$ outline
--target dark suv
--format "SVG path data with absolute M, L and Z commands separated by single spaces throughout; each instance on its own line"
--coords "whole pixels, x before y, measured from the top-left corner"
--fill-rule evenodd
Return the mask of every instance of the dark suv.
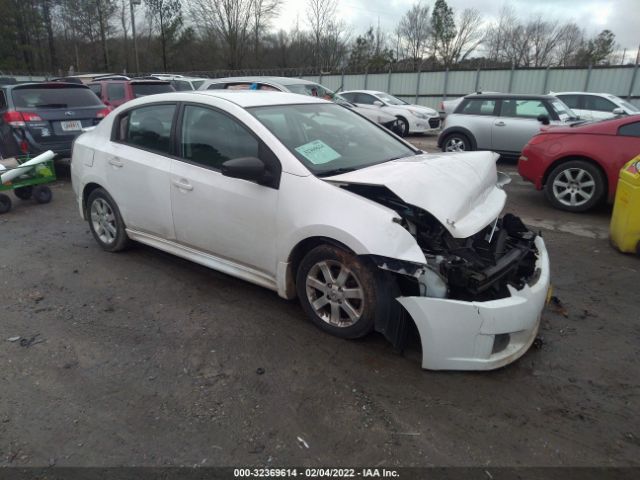
M 100 79 L 88 84 L 88 87 L 103 101 L 105 105 L 115 108 L 133 99 L 154 94 L 176 91 L 168 81 L 149 79 Z
M 5 85 L 0 88 L 0 155 L 9 156 L 20 154 L 38 154 L 50 149 L 59 156 L 70 156 L 73 139 L 85 128 L 97 125 L 110 111 L 88 87 L 73 83 L 52 82 L 48 83 L 31 83 L 12 85 Z

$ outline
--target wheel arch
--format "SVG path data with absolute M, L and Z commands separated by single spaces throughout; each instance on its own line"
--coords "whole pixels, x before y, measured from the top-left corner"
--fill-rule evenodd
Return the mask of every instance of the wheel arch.
M 603 175 L 605 191 L 603 197 L 608 198 L 610 190 L 609 179 L 606 171 L 599 162 L 587 156 L 579 155 L 566 155 L 568 156 L 561 157 L 557 159 L 547 167 L 543 175 L 542 182 L 543 189 L 545 188 L 551 172 L 557 167 L 565 163 L 572 161 L 583 161 L 590 164 L 598 169 L 601 173 Z
M 295 283 L 296 273 L 301 261 L 308 252 L 321 245 L 331 245 L 342 249 L 352 254 L 355 254 L 353 249 L 341 242 L 330 237 L 322 236 L 312 236 L 301 240 L 295 245 L 289 254 L 286 265 L 284 287 L 284 298 L 293 299 L 297 298 Z
M 103 186 L 95 182 L 88 182 L 84 187 L 82 193 L 82 210 L 84 219 L 86 220 L 88 219 L 87 212 L 87 202 L 89 197 L 93 191 L 100 188 L 104 189 Z

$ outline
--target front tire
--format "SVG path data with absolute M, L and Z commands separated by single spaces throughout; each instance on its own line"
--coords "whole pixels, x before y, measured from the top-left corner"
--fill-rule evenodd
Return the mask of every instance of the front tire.
M 129 246 L 130 241 L 126 233 L 125 226 L 116 203 L 108 193 L 102 188 L 97 188 L 90 193 L 87 202 L 87 209 L 90 229 L 95 239 L 102 249 L 109 252 L 117 252 L 123 250 Z
M 399 135 L 402 137 L 406 137 L 409 135 L 410 131 L 410 126 L 408 120 L 407 120 L 403 117 L 396 117 L 398 118 L 399 128 Z
M 550 173 L 544 188 L 544 192 L 547 199 L 555 208 L 571 212 L 584 212 L 591 209 L 600 203 L 605 193 L 606 185 L 604 176 L 598 167 L 584 160 L 572 160 L 557 166 Z
M 459 133 L 454 133 L 447 136 L 444 140 L 442 147 L 442 152 L 461 152 L 473 150 L 470 142 L 466 135 Z
M 310 251 L 303 259 L 298 268 L 296 278 L 296 289 L 303 309 L 313 323 L 321 329 L 337 337 L 350 339 L 364 336 L 371 332 L 374 327 L 377 305 L 376 277 L 372 268 L 354 255 L 332 245 L 321 245 Z

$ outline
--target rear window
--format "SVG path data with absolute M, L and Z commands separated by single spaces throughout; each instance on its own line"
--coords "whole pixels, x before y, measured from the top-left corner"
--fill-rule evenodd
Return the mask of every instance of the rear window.
M 30 87 L 28 88 L 17 88 L 13 89 L 12 94 L 13 102 L 17 108 L 74 108 L 81 107 L 100 106 L 101 102 L 97 96 L 88 88 L 84 87 Z
M 167 83 L 133 83 L 132 87 L 134 95 L 136 98 L 144 96 L 162 93 L 166 93 L 174 91 L 173 87 Z

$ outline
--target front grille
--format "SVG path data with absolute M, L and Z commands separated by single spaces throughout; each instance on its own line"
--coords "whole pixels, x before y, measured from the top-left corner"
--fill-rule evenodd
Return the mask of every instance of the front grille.
M 429 126 L 432 128 L 438 128 L 440 125 L 440 119 L 437 117 L 433 117 L 429 119 Z

